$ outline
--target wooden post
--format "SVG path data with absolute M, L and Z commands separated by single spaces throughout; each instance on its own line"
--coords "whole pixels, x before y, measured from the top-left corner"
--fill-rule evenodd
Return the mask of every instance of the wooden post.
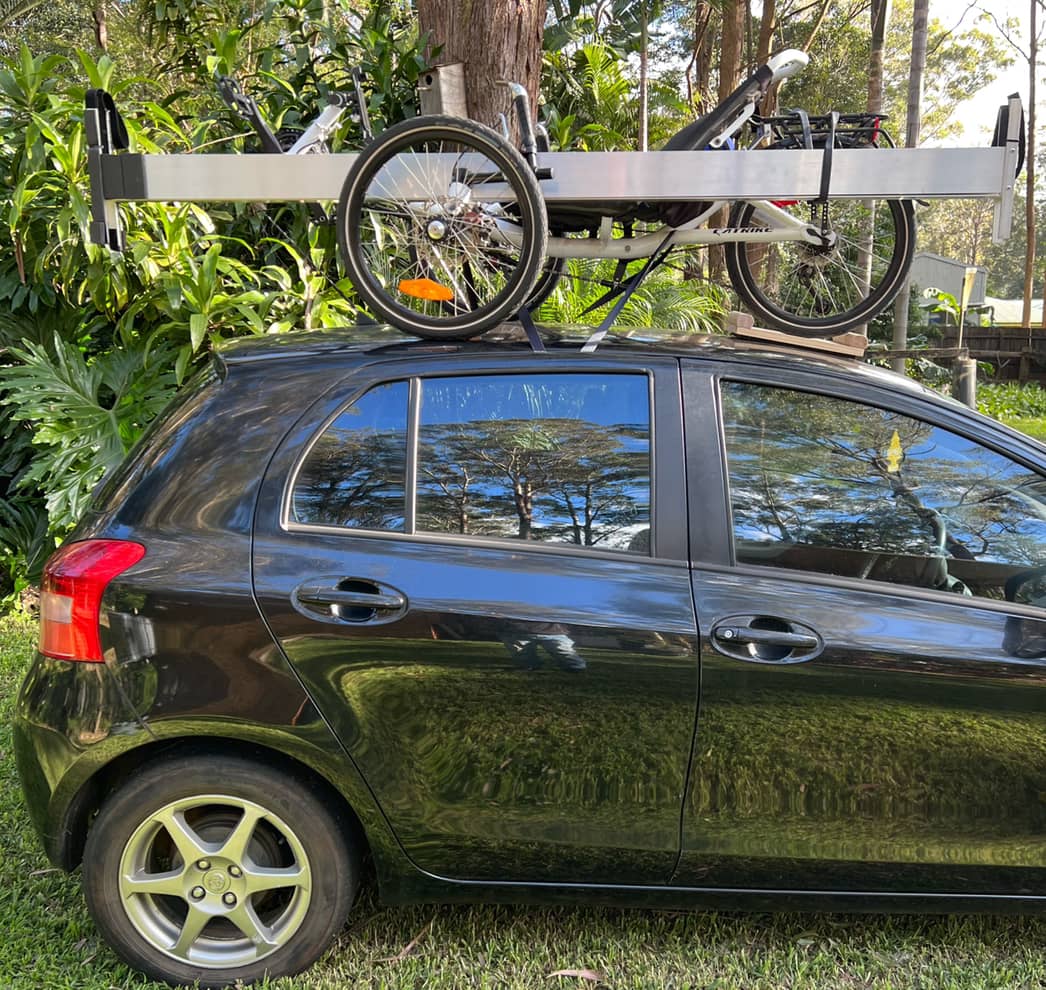
M 952 380 L 953 396 L 970 408 L 976 409 L 976 385 L 977 361 L 967 357 L 959 357 L 954 361 L 952 369 Z

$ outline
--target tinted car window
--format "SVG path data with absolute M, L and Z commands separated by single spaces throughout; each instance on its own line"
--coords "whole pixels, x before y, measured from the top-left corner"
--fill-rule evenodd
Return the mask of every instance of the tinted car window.
M 405 487 L 407 440 L 408 382 L 395 382 L 373 388 L 339 414 L 310 450 L 298 474 L 292 497 L 292 517 L 296 522 L 332 526 L 403 531 L 404 527 L 406 499 Z
M 411 531 L 556 543 L 650 554 L 651 463 L 649 381 L 646 375 L 548 375 L 495 375 L 419 380 L 416 488 L 407 492 L 409 383 L 401 382 L 375 387 L 341 413 L 313 445 L 299 470 L 291 500 L 291 519 L 297 523 L 406 532 L 409 518 L 415 520 Z
M 1046 486 L 1040 476 L 1006 457 L 944 429 L 887 410 L 824 396 L 750 384 L 724 383 L 722 392 L 737 561 L 897 583 L 995 599 L 1008 599 L 1046 605 Z
M 562 375 L 465 377 L 422 381 L 418 460 L 417 530 L 452 533 L 462 536 L 497 537 L 623 550 L 638 549 L 650 525 L 650 436 L 648 379 L 643 375 Z

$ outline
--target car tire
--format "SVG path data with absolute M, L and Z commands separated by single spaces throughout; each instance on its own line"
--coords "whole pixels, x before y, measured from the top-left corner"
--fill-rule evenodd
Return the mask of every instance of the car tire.
M 121 958 L 131 966 L 167 983 L 219 987 L 296 974 L 316 961 L 343 926 L 359 884 L 359 850 L 347 822 L 307 782 L 263 764 L 236 757 L 201 756 L 166 759 L 137 772 L 105 801 L 90 829 L 84 855 L 83 882 L 88 908 L 99 930 Z

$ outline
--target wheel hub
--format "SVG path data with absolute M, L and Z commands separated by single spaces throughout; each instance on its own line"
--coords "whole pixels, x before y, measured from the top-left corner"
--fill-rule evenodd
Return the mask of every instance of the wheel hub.
M 224 871 L 216 869 L 209 872 L 203 877 L 203 885 L 207 891 L 213 894 L 220 894 L 228 890 L 231 885 L 231 881 L 228 875 Z

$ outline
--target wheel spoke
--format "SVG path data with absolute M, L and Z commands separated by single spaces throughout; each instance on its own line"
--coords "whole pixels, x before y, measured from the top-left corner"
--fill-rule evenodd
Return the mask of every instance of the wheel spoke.
M 310 876 L 308 871 L 296 865 L 291 867 L 279 868 L 273 868 L 251 867 L 244 870 L 244 880 L 248 895 L 281 888 L 294 887 L 309 889 L 310 885 Z
M 241 864 L 248 860 L 247 851 L 256 826 L 263 816 L 260 810 L 252 807 L 244 807 L 241 819 L 228 835 L 224 842 L 216 852 L 220 855 Z
M 201 910 L 193 904 L 189 904 L 187 914 L 178 937 L 176 941 L 171 948 L 172 953 L 184 959 L 188 959 L 188 954 L 193 944 L 201 934 L 208 923 L 211 919 L 211 915 Z
M 232 923 L 254 944 L 259 955 L 277 946 L 279 943 L 272 930 L 263 924 L 258 917 L 253 907 L 248 900 L 243 900 L 233 909 L 224 916 Z
M 185 867 L 162 873 L 151 874 L 139 871 L 130 876 L 124 875 L 120 877 L 120 888 L 121 896 L 126 897 L 139 894 L 146 895 L 166 895 L 184 897 L 183 877 L 185 872 Z
M 183 864 L 187 865 L 199 859 L 213 854 L 214 847 L 202 840 L 185 819 L 183 812 L 176 810 L 164 809 L 153 818 L 165 828 L 183 860 Z

